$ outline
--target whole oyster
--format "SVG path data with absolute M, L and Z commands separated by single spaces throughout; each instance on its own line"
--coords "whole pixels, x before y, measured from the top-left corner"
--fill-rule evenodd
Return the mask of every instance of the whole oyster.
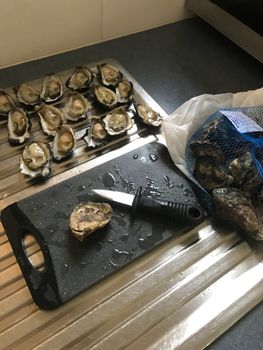
M 64 119 L 64 115 L 63 112 L 54 106 L 50 105 L 46 105 L 44 104 L 38 108 L 37 109 L 38 115 L 40 119 L 41 126 L 45 134 L 54 136 L 58 127 L 63 124 Z
M 144 104 L 135 104 L 135 107 L 138 115 L 144 123 L 152 126 L 156 126 L 157 127 L 161 125 L 162 119 L 160 115 L 160 114 L 155 111 L 150 107 Z
M 128 130 L 134 125 L 134 121 L 133 120 L 130 116 L 129 114 L 124 107 L 118 107 L 110 112 L 103 120 L 105 124 L 105 128 L 109 135 L 117 135 L 122 134 Z
M 53 157 L 57 160 L 59 160 L 66 157 L 75 149 L 76 145 L 76 139 L 73 131 L 71 127 L 65 125 L 61 125 L 57 130 L 54 138 L 52 150 L 53 154 Z
M 235 224 L 244 229 L 255 239 L 262 240 L 263 238 L 263 231 L 259 221 L 254 207 L 250 198 L 241 191 L 237 189 L 233 188 L 217 188 L 219 189 L 214 189 L 212 193 L 217 213 L 221 219 L 229 220 L 228 221 Z
M 4 91 L 0 90 L 0 116 L 6 117 L 11 110 L 12 110 L 14 106 L 14 102 L 10 95 L 8 94 Z
M 61 79 L 56 75 L 54 74 L 50 74 L 45 77 L 42 88 L 41 94 L 41 98 L 44 102 L 49 103 L 57 101 L 63 94 L 63 85 Z
M 119 103 L 127 103 L 132 99 L 133 93 L 133 87 L 132 83 L 127 80 L 123 80 L 119 82 L 116 88 L 116 92 L 117 98 Z
M 89 147 L 96 147 L 100 145 L 104 142 L 108 135 L 105 129 L 105 125 L 101 118 L 97 117 L 93 117 L 92 120 L 91 126 L 90 127 L 87 131 L 85 136 L 84 137 L 85 142 L 87 143 Z
M 196 157 L 204 157 L 208 156 L 213 158 L 213 162 L 220 164 L 225 161 L 225 157 L 223 153 L 216 144 L 212 143 L 208 140 L 195 140 L 190 143 L 190 147 L 191 151 L 195 154 Z
M 74 236 L 81 241 L 90 234 L 95 231 L 103 227 L 108 224 L 111 219 L 113 212 L 111 206 L 107 203 L 98 203 L 89 202 L 85 203 L 81 203 L 75 208 L 70 217 L 69 226 Z
M 196 179 L 205 189 L 209 190 L 213 190 L 214 188 L 218 188 L 231 185 L 233 182 L 233 178 L 224 171 L 220 166 L 215 158 L 206 156 L 208 157 L 203 157 L 197 158 L 195 164 L 194 175 Z
M 75 68 L 75 70 L 70 78 L 65 83 L 68 88 L 74 91 L 82 91 L 88 88 L 91 83 L 93 79 L 93 74 L 87 67 L 81 66 L 79 66 Z
M 246 193 L 252 196 L 259 192 L 259 188 L 263 183 L 263 182 L 254 163 L 254 161 L 250 153 L 246 152 L 235 159 L 229 164 L 229 170 L 234 179 L 234 185 Z
M 108 86 L 113 86 L 117 85 L 120 80 L 121 80 L 122 76 L 121 72 L 115 67 L 112 65 L 105 63 L 98 65 L 97 68 L 99 72 L 101 79 L 103 85 Z
M 70 97 L 64 108 L 64 112 L 67 120 L 76 121 L 80 119 L 86 118 L 87 114 L 86 115 L 87 111 L 91 109 L 91 104 L 82 94 L 78 93 L 73 93 Z
M 50 171 L 50 163 L 49 165 L 50 158 L 50 154 L 49 147 L 47 144 L 40 142 L 32 142 L 24 148 L 22 155 L 20 159 L 20 169 L 22 173 L 27 175 L 33 178 L 40 176 L 47 176 Z
M 100 85 L 94 88 L 94 92 L 97 102 L 99 102 L 103 107 L 110 108 L 114 108 L 117 104 L 117 97 L 115 93 L 111 90 L 110 89 Z
M 21 144 L 27 140 L 30 136 L 30 132 L 31 124 L 24 109 L 20 107 L 16 107 L 10 111 L 8 115 L 8 125 L 9 137 L 8 139 L 11 144 Z
M 29 107 L 37 105 L 40 101 L 40 95 L 38 91 L 31 86 L 27 84 L 22 84 L 13 89 L 16 94 L 18 101 L 25 106 L 27 106 Z

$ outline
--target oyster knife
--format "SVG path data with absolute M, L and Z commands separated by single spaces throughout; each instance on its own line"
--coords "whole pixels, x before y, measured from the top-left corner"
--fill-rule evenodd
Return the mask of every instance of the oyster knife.
M 186 220 L 190 223 L 196 222 L 200 222 L 204 216 L 204 214 L 201 208 L 197 206 L 188 205 L 183 203 L 165 200 L 161 200 L 153 199 L 149 197 L 142 195 L 142 187 L 139 187 L 135 195 L 129 194 L 122 192 L 108 190 L 94 189 L 92 191 L 99 196 L 108 200 L 127 206 L 132 207 L 132 213 L 134 217 L 138 209 L 143 210 L 154 213 L 163 215 L 172 218 L 180 220 Z

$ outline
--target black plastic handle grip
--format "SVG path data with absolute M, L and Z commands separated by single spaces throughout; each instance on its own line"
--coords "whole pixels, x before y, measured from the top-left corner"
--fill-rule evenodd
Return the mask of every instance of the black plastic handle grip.
M 175 219 L 182 220 L 186 220 L 190 223 L 198 222 L 202 219 L 204 215 L 202 209 L 196 206 L 193 206 L 182 203 L 170 201 L 162 200 L 157 200 L 142 196 L 141 191 L 142 193 L 142 187 L 139 187 L 137 191 L 132 205 L 133 207 L 133 215 L 134 217 L 138 209 L 143 210 L 161 215 L 167 216 Z

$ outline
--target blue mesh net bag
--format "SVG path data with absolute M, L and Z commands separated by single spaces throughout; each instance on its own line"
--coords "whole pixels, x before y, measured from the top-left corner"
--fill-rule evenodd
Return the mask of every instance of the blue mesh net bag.
M 256 232 L 257 239 L 263 239 L 263 219 L 263 210 L 261 215 L 257 212 L 257 208 L 263 208 L 262 192 L 263 178 L 263 107 L 255 107 L 253 108 L 223 109 L 211 115 L 199 129 L 193 135 L 186 146 L 185 155 L 187 169 L 191 175 L 191 179 L 195 190 L 203 207 L 210 213 L 214 212 L 215 205 L 224 218 L 229 219 L 247 231 Z M 253 227 L 253 221 L 257 223 Z M 262 233 L 258 231 L 262 229 Z

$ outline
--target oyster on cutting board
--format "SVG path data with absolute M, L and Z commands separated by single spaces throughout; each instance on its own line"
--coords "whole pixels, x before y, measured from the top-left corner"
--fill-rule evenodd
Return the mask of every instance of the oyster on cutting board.
M 33 178 L 40 176 L 44 177 L 48 175 L 50 171 L 50 156 L 51 156 L 48 144 L 40 142 L 32 142 L 24 148 L 22 155 L 20 159 L 20 172 Z
M 117 135 L 125 133 L 127 130 L 131 129 L 134 124 L 134 121 L 124 107 L 118 107 L 106 115 L 103 120 L 105 124 L 105 128 L 109 135 Z
M 63 85 L 61 79 L 56 75 L 51 73 L 47 75 L 44 79 L 44 80 L 41 93 L 41 98 L 44 102 L 49 103 L 57 101 L 58 99 L 62 97 L 63 93 Z
M 82 66 L 77 66 L 79 67 L 76 67 L 71 77 L 66 81 L 65 85 L 70 89 L 74 91 L 82 91 L 88 88 L 93 80 L 93 72 L 86 67 Z
M 19 102 L 25 106 L 30 107 L 32 107 L 40 103 L 40 93 L 35 89 L 31 86 L 27 84 L 22 84 L 13 89 L 16 95 Z
M 144 104 L 135 104 L 135 108 L 139 117 L 140 117 L 143 122 L 144 123 L 153 126 L 157 127 L 161 125 L 162 119 L 159 113 L 158 113 L 151 108 L 151 107 Z
M 9 135 L 8 139 L 11 144 L 21 144 L 27 140 L 30 136 L 31 123 L 28 118 L 26 112 L 23 108 L 19 107 L 16 107 L 10 111 L 8 115 L 8 124 L 7 124 Z
M 95 115 L 92 119 L 91 125 L 89 129 L 87 131 L 84 137 L 85 142 L 87 143 L 89 147 L 96 147 L 100 145 L 104 142 L 108 135 L 106 130 L 105 129 L 105 125 L 103 121 L 100 117 L 95 117 Z
M 72 153 L 76 146 L 76 140 L 75 135 L 71 127 L 65 125 L 61 125 L 57 130 L 54 139 L 52 149 L 53 157 L 57 160 L 59 160 L 66 157 L 70 154 Z
M 104 63 L 99 65 L 98 64 L 97 68 L 99 72 L 101 80 L 103 85 L 108 86 L 116 86 L 122 78 L 122 73 L 115 67 L 114 66 L 107 63 Z
M 94 92 L 96 100 L 104 107 L 109 108 L 113 108 L 116 106 L 118 101 L 117 98 L 116 94 L 110 89 L 100 85 L 99 85 L 94 88 Z
M 36 109 L 38 114 L 43 132 L 47 134 L 48 135 L 54 136 L 58 127 L 63 124 L 64 120 L 64 115 L 62 111 L 54 106 L 50 105 L 47 105 L 43 104 L 43 105 Z
M 10 111 L 14 108 L 14 102 L 10 95 L 8 94 L 4 91 L 0 90 L 0 116 L 6 117 Z
M 111 206 L 107 203 L 98 203 L 89 202 L 85 203 L 81 203 L 75 208 L 70 217 L 69 222 L 69 226 L 74 236 L 81 241 L 82 241 L 90 234 L 106 225 L 110 222 L 113 212 Z
M 71 95 L 64 107 L 64 111 L 66 119 L 72 121 L 78 121 L 79 119 L 83 119 L 87 117 L 87 113 L 91 108 L 91 103 L 81 94 L 76 92 Z

